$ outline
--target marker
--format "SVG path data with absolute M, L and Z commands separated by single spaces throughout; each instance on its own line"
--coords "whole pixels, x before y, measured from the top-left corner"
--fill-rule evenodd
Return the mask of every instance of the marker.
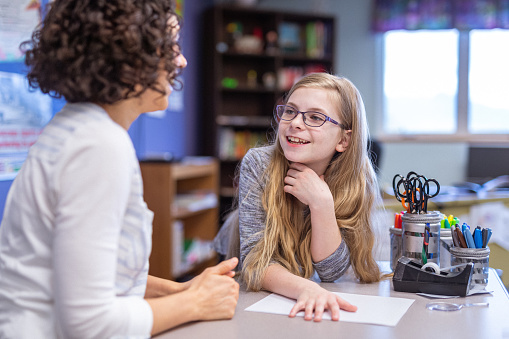
M 483 246 L 482 232 L 479 226 L 474 230 L 473 239 L 475 244 L 475 248 L 482 248 Z
M 465 231 L 463 233 L 465 240 L 467 244 L 468 248 L 476 248 L 472 235 L 468 229 L 465 229 Z

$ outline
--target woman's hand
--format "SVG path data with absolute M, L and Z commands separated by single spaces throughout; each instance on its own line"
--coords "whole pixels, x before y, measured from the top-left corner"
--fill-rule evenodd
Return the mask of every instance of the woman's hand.
M 239 285 L 233 278 L 234 274 L 233 270 L 239 261 L 236 257 L 222 262 L 215 266 L 205 269 L 203 273 L 192 279 L 186 293 L 190 293 L 193 297 L 192 301 L 195 306 L 195 320 L 206 320 L 231 319 L 234 314 L 239 295 Z
M 333 198 L 329 188 L 322 175 L 320 176 L 306 165 L 299 163 L 291 163 L 290 167 L 284 180 L 285 185 L 284 187 L 284 191 L 291 194 L 304 204 L 311 207 L 312 204 L 327 204 L 327 202 L 333 202 Z
M 289 314 L 290 317 L 295 317 L 298 312 L 304 310 L 305 314 L 303 319 L 312 321 L 314 313 L 314 322 L 321 322 L 324 310 L 329 310 L 333 321 L 339 321 L 339 310 L 342 309 L 346 311 L 353 312 L 357 311 L 357 306 L 352 305 L 335 294 L 335 293 L 328 291 L 316 284 L 317 285 L 306 289 L 299 295 L 296 303 Z

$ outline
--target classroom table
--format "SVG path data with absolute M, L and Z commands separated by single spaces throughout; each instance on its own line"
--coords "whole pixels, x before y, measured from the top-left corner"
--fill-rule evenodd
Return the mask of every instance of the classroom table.
M 306 321 L 301 317 L 292 318 L 282 315 L 245 311 L 246 308 L 269 295 L 269 292 L 247 292 L 242 285 L 235 315 L 231 320 L 200 322 L 186 324 L 156 336 L 157 339 L 169 338 L 247 339 L 292 338 L 410 338 L 414 339 L 425 338 L 488 338 L 492 339 L 509 338 L 509 295 L 495 270 L 490 267 L 487 290 L 494 293 L 442 300 L 427 298 L 413 293 L 395 292 L 391 279 L 371 284 L 356 283 L 351 273 L 334 283 L 320 283 L 323 287 L 330 291 L 339 292 L 416 299 L 395 327 L 356 323 L 343 321 L 335 322 L 326 319 L 320 322 Z M 489 302 L 489 307 L 479 307 L 465 308 L 454 312 L 432 311 L 426 309 L 425 305 L 433 301 L 449 301 L 457 303 Z

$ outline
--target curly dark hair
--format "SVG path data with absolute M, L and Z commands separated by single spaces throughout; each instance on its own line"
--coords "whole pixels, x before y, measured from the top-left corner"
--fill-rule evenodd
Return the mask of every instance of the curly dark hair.
M 25 54 L 25 62 L 29 69 L 27 76 L 31 88 L 39 88 L 42 92 L 58 98 L 63 97 L 69 102 L 90 102 L 108 104 L 139 95 L 148 89 L 152 89 L 164 95 L 166 90 L 157 86 L 156 80 L 162 67 L 168 74 L 168 82 L 174 86 L 179 70 L 175 62 L 180 52 L 176 30 L 169 26 L 168 18 L 175 16 L 180 21 L 174 10 L 173 1 L 169 0 L 54 0 L 42 24 L 33 33 L 31 39 L 22 43 L 21 48 Z

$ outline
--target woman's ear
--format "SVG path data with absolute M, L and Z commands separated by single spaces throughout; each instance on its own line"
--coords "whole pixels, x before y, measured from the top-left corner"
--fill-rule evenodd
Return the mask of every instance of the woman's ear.
M 344 133 L 343 137 L 340 139 L 336 147 L 336 151 L 341 153 L 345 151 L 347 148 L 349 144 L 351 137 L 352 130 L 345 130 Z

